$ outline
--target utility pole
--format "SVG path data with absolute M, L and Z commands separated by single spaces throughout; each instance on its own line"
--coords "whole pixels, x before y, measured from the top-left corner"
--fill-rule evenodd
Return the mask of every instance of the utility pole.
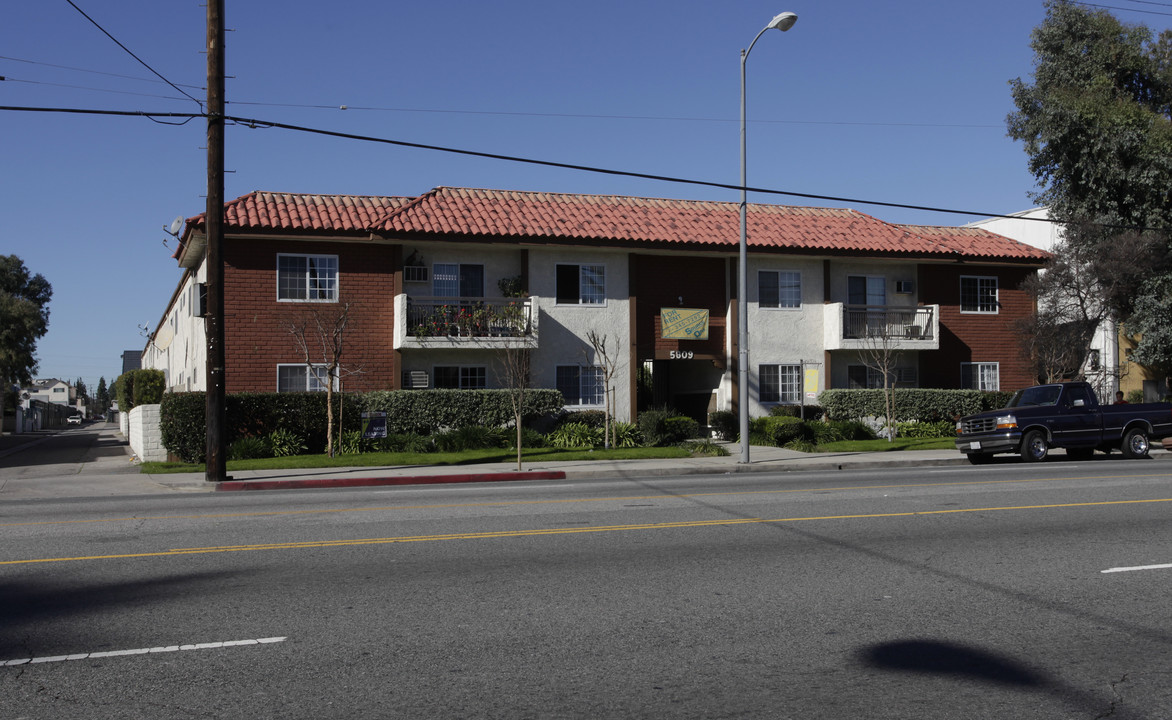
M 207 0 L 207 198 L 205 227 L 207 239 L 206 262 L 207 304 L 205 322 L 207 346 L 206 371 L 206 481 L 215 482 L 226 480 L 225 397 L 224 298 L 222 247 L 223 243 L 224 147 L 224 0 Z

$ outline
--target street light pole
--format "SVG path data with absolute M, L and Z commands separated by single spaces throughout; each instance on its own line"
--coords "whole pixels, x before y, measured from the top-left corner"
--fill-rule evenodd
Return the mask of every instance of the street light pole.
M 738 463 L 746 464 L 750 463 L 748 374 L 749 370 L 747 278 L 747 197 L 746 106 L 746 60 L 759 38 L 769 29 L 777 29 L 784 32 L 791 28 L 797 20 L 797 14 L 790 12 L 784 12 L 774 17 L 768 25 L 759 32 L 747 49 L 741 50 L 740 81 L 740 183 L 741 191 L 739 208 L 740 230 L 738 265 L 738 317 L 737 336 L 738 358 L 738 404 L 741 453 Z

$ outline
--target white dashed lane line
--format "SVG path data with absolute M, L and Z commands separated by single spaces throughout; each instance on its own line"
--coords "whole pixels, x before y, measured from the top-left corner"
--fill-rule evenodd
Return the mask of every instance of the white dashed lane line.
M 1103 570 L 1100 572 L 1104 574 L 1108 573 L 1131 572 L 1136 571 L 1153 570 L 1168 569 L 1172 568 L 1172 564 L 1161 564 L 1157 565 L 1140 566 L 1126 567 L 1119 567 Z
M 267 638 L 227 641 L 166 646 L 86 653 L 18 659 L 0 661 L 0 666 L 12 666 L 91 659 L 176 652 L 184 651 L 214 649 L 277 643 L 285 641 L 287 637 L 272 637 Z

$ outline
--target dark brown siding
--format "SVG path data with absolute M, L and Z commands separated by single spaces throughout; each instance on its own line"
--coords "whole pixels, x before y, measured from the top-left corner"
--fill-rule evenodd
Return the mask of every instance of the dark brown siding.
M 632 279 L 638 299 L 636 314 L 636 342 L 638 359 L 666 359 L 671 350 L 692 351 L 697 359 L 701 358 L 713 360 L 720 368 L 725 366 L 725 319 L 727 311 L 725 280 L 725 260 L 724 256 L 706 257 L 689 257 L 639 255 L 635 260 L 636 276 Z M 710 313 L 708 340 L 663 340 L 659 338 L 659 316 L 661 307 L 707 308 Z
M 1021 288 L 1022 282 L 1036 271 L 1029 269 L 967 265 L 921 265 L 918 274 L 921 303 L 940 305 L 940 350 L 921 355 L 920 381 L 921 387 L 958 388 L 961 380 L 961 362 L 998 362 L 1001 390 L 1015 390 L 1035 383 L 1022 355 L 1014 322 L 1031 314 L 1034 302 Z M 999 313 L 987 314 L 960 313 L 960 280 L 962 276 L 998 277 Z

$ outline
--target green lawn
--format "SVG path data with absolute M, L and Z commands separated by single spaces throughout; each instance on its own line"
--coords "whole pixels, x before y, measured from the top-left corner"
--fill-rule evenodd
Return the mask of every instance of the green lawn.
M 946 438 L 897 438 L 892 442 L 882 439 L 855 441 L 842 441 L 823 444 L 817 447 L 817 452 L 882 452 L 912 450 L 936 450 L 940 449 L 951 450 L 956 450 L 954 437 Z
M 325 454 L 231 461 L 227 463 L 227 470 L 305 469 L 311 468 L 403 466 L 422 465 L 459 465 L 498 462 L 503 463 L 516 462 L 516 451 L 511 449 L 493 449 L 446 453 L 366 453 L 355 455 L 337 455 L 332 458 Z M 612 460 L 671 458 L 684 458 L 692 456 L 688 449 L 677 447 L 572 450 L 553 448 L 535 448 L 523 450 L 523 461 L 545 460 L 551 461 Z M 204 464 L 145 462 L 140 465 L 141 472 L 151 474 L 205 472 Z

